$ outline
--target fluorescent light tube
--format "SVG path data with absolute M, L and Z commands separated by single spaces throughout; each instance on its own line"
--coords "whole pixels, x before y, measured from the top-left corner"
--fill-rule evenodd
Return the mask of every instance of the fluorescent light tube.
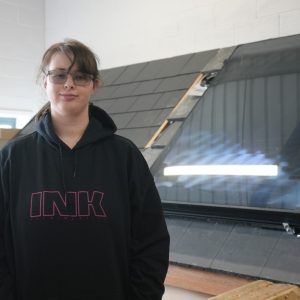
M 195 175 L 213 175 L 250 176 L 278 176 L 278 165 L 240 165 L 234 164 L 236 165 L 192 165 L 172 166 L 164 168 L 164 175 L 166 176 Z

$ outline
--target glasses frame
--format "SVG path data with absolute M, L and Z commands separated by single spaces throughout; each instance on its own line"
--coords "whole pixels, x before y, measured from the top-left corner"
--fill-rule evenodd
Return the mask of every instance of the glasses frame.
M 73 81 L 76 86 L 86 86 L 90 84 L 90 82 L 94 80 L 94 76 L 91 74 L 78 71 L 72 72 L 71 74 L 71 72 L 67 70 L 53 69 L 54 70 L 49 70 L 46 74 L 46 76 L 49 76 L 49 79 L 51 83 L 56 84 L 65 84 L 68 79 L 68 75 L 70 75 L 71 76 Z M 62 72 L 60 73 L 66 75 L 66 76 L 65 80 L 59 80 L 55 81 L 51 75 L 52 75 L 56 72 Z M 80 82 L 74 77 L 79 74 L 81 74 L 85 76 L 89 79 L 88 81 L 83 83 Z

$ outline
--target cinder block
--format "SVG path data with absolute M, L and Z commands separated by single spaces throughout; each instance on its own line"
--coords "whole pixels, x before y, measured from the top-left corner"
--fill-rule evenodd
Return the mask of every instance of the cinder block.
M 284 12 L 286 12 L 300 9 L 300 1 L 298 0 L 284 0 L 286 1 L 278 0 L 257 0 L 257 16 L 260 17 L 270 15 L 278 15 Z
M 229 1 L 218 1 L 215 5 L 215 20 L 216 28 L 223 28 L 228 26 L 231 24 L 235 26 L 239 26 L 247 22 L 251 22 L 253 20 L 257 18 L 256 13 L 256 1 L 242 0 L 231 0 Z
M 19 16 L 19 20 L 20 24 L 25 25 L 27 25 L 35 27 L 44 27 L 44 22 L 45 18 L 44 11 L 38 8 L 33 8 L 21 7 L 20 10 Z
M 22 78 L 34 78 L 36 75 L 37 71 L 37 67 L 31 62 L 20 61 L 20 60 L 12 58 L 0 58 L 0 76 L 8 77 L 13 78 L 19 79 Z
M 13 23 L 17 23 L 18 19 L 18 8 L 17 6 L 6 3 L 0 2 L 0 20 L 3 21 Z
M 280 36 L 285 36 L 295 34 L 299 34 L 300 32 L 300 8 L 299 10 L 280 14 Z
M 237 28 L 235 33 L 236 35 L 236 44 L 240 44 L 247 43 L 255 41 L 267 39 L 274 38 L 279 36 L 279 19 L 278 15 L 273 15 L 271 16 L 263 17 L 251 22 Z
M 19 0 L 10 0 L 8 1 L 13 2 L 17 4 L 21 7 L 24 7 L 38 9 L 41 11 L 45 10 L 44 9 L 44 1 L 38 0 L 25 0 L 27 1 Z M 59 1 L 58 3 L 60 4 Z

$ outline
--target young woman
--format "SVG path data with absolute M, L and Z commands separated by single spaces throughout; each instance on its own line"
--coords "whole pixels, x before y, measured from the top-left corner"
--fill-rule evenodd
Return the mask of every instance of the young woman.
M 44 54 L 40 70 L 40 77 L 49 100 L 46 108 L 38 114 L 38 122 L 36 131 L 26 136 L 15 139 L 3 148 L 0 154 L 0 300 L 82 300 L 161 299 L 164 291 L 163 284 L 168 267 L 169 237 L 163 215 L 160 199 L 154 184 L 152 176 L 142 155 L 132 142 L 115 134 L 116 127 L 111 118 L 101 109 L 91 105 L 89 101 L 100 82 L 97 66 L 97 58 L 89 48 L 76 40 L 66 40 L 65 42 L 54 44 Z

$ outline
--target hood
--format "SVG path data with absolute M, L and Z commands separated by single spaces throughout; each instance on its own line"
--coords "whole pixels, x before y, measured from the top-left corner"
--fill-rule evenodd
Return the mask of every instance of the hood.
M 88 145 L 112 135 L 117 129 L 116 125 L 111 118 L 105 111 L 100 108 L 90 104 L 89 110 L 89 114 L 90 118 L 89 123 L 81 139 L 73 149 L 78 149 Z M 40 120 L 37 127 L 37 131 L 51 146 L 56 148 L 61 147 L 67 147 L 58 137 L 55 133 L 53 127 L 50 113 L 46 113 L 44 117 Z

